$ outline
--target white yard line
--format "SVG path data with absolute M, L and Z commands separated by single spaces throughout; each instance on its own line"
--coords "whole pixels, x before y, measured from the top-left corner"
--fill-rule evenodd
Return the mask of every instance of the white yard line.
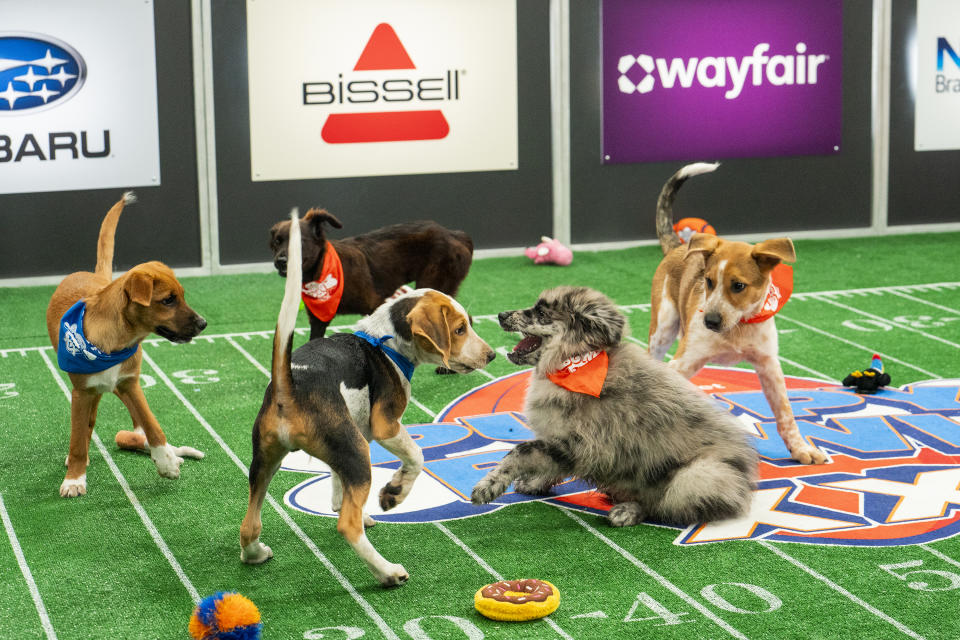
M 947 563 L 960 568 L 960 562 L 940 552 L 926 544 L 920 544 L 919 547 L 937 557 Z
M 960 311 L 952 308 L 937 304 L 927 300 L 906 294 L 900 291 L 892 290 L 889 292 L 899 297 L 907 299 L 927 305 L 953 314 L 960 315 Z
M 444 525 L 439 522 L 434 522 L 435 526 L 441 531 L 472 558 L 488 573 L 498 581 L 503 581 L 503 576 L 499 573 L 472 549 Z M 568 640 L 573 640 L 573 637 L 567 633 L 555 622 L 548 616 L 543 619 L 562 637 Z
M 577 515 L 567 509 L 558 506 L 557 508 L 631 563 L 657 582 L 661 586 L 673 593 L 729 634 L 735 638 L 746 640 L 746 636 L 737 630 L 702 604 L 689 595 L 663 576 L 628 552 Z
M 267 501 L 290 528 L 357 603 L 388 639 L 401 640 L 398 636 L 368 602 L 339 570 L 320 550 L 312 540 L 272 496 L 267 492 Z M 219 445 L 245 476 L 249 477 L 249 469 L 209 423 L 189 401 L 144 349 L 143 358 L 158 376 Z
M 886 323 L 907 331 L 918 334 L 928 339 L 933 340 L 960 350 L 960 344 L 958 344 L 940 337 L 895 321 L 891 319 L 878 316 L 854 307 L 840 303 L 827 297 L 816 298 L 818 301 L 825 302 L 832 305 L 852 312 L 871 319 Z
M 5 505 L 2 494 L 0 494 L 0 515 L 8 538 L 17 560 L 17 562 L 27 584 L 42 626 L 48 639 L 56 640 L 57 636 L 53 627 L 40 593 L 26 560 Z
M 888 615 L 869 604 L 846 589 L 783 551 L 768 541 L 758 541 L 757 543 L 808 574 L 863 608 L 875 616 L 890 624 L 906 635 L 919 640 L 923 640 L 923 637 Z
M 897 363 L 926 375 L 935 379 L 942 379 L 942 376 L 921 368 L 899 359 L 891 355 L 841 337 L 787 316 L 780 312 L 777 317 L 798 325 L 806 329 L 854 347 L 869 353 L 876 353 L 886 360 Z
M 160 534 L 157 528 L 136 496 L 95 430 L 91 435 L 91 440 L 95 445 L 137 513 L 150 535 L 193 600 L 194 604 L 198 604 L 201 600 L 199 593 L 187 576 L 182 567 Z M 46 351 L 39 352 L 58 385 L 64 393 L 68 402 L 71 403 L 71 394 L 58 370 L 53 364 Z M 162 479 L 158 482 L 166 482 Z

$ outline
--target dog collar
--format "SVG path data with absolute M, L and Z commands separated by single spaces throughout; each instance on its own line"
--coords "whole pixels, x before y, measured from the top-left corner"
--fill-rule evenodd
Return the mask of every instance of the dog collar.
M 377 338 L 362 331 L 355 331 L 354 335 L 364 340 L 373 346 L 382 350 L 384 354 L 394 362 L 401 371 L 407 380 L 411 381 L 414 372 L 415 366 L 410 360 L 395 350 L 385 345 L 384 342 L 395 336 L 389 335 Z
M 781 310 L 791 296 L 793 288 L 793 267 L 780 263 L 771 272 L 771 282 L 765 299 L 760 311 L 751 318 L 741 320 L 742 323 L 757 323 L 765 321 L 772 317 Z
M 332 244 L 327 240 L 325 247 L 325 253 L 320 275 L 318 279 L 307 283 L 302 286 L 301 295 L 304 304 L 314 317 L 324 322 L 329 322 L 335 316 L 343 294 L 344 282 L 342 264 L 338 254 Z
M 546 376 L 556 384 L 571 391 L 599 397 L 608 371 L 609 359 L 606 351 L 594 351 L 589 353 L 573 357 L 563 362 L 558 370 Z
M 74 304 L 62 317 L 60 321 L 57 354 L 58 365 L 63 370 L 70 373 L 88 374 L 101 372 L 125 361 L 135 354 L 140 344 L 116 352 L 105 353 L 88 341 L 83 333 L 83 318 L 87 304 L 81 300 Z

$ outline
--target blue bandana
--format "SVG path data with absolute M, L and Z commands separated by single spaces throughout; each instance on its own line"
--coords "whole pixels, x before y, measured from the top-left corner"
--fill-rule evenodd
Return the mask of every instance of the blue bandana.
M 59 367 L 66 372 L 86 374 L 101 372 L 125 361 L 135 354 L 139 345 L 111 353 L 104 353 L 87 341 L 83 332 L 83 320 L 86 304 L 82 299 L 72 306 L 63 316 L 60 321 L 57 357 Z
M 398 367 L 409 382 L 414 372 L 415 366 L 411 361 L 392 348 L 386 346 L 384 342 L 394 337 L 390 335 L 384 336 L 381 338 L 376 338 L 362 331 L 357 331 L 353 334 L 363 339 L 373 346 L 382 350 L 386 356 L 390 358 Z

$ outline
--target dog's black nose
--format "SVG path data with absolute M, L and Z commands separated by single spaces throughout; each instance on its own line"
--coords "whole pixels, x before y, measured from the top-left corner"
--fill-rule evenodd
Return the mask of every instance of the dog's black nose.
M 498 320 L 501 325 L 505 322 L 506 322 L 512 313 L 511 311 L 503 311 L 498 314 Z
M 195 323 L 196 328 L 198 333 L 202 331 L 207 327 L 207 323 L 205 319 L 201 316 L 197 316 Z
M 715 312 L 707 312 L 704 317 L 704 323 L 707 328 L 713 331 L 717 331 L 721 328 L 722 322 L 722 317 L 719 313 Z
M 487 356 L 487 363 L 489 363 L 494 360 L 496 356 L 495 352 L 491 350 Z

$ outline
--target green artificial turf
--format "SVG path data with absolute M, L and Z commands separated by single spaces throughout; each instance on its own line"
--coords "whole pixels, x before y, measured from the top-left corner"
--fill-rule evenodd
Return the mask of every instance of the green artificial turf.
M 956 600 L 960 587 L 960 541 L 953 536 L 930 544 L 863 548 L 743 541 L 687 546 L 677 544 L 678 529 L 649 525 L 613 530 L 600 516 L 537 501 L 511 505 L 483 515 L 438 523 L 406 524 L 380 523 L 367 534 L 386 559 L 405 565 L 410 583 L 384 591 L 338 535 L 333 519 L 309 515 L 284 504 L 283 496 L 310 476 L 302 473 L 279 471 L 269 491 L 287 518 L 265 505 L 263 538 L 276 557 L 256 568 L 239 562 L 238 534 L 246 503 L 251 428 L 268 378 L 249 358 L 268 368 L 271 337 L 283 285 L 275 274 L 183 278 L 188 302 L 210 322 L 201 339 L 178 347 L 159 339 L 145 343 L 144 384 L 148 400 L 171 441 L 205 450 L 205 460 L 184 462 L 178 481 L 160 479 L 147 456 L 119 451 L 112 441 L 117 430 L 129 428 L 130 419 L 115 397 L 101 402 L 96 431 L 117 471 L 93 444 L 86 497 L 67 501 L 58 497 L 69 430 L 69 403 L 60 382 L 69 385 L 46 346 L 45 307 L 53 286 L 0 290 L 0 493 L 9 525 L 0 529 L 0 638 L 184 638 L 195 596 L 236 589 L 253 600 L 262 611 L 265 638 L 784 638 L 957 638 Z M 934 378 L 960 378 L 960 286 L 901 287 L 960 282 L 960 264 L 954 256 L 960 233 L 797 242 L 796 293 L 777 320 L 786 374 L 832 381 L 869 364 L 872 351 L 882 352 L 894 386 Z M 458 297 L 476 317 L 476 330 L 502 353 L 516 342 L 492 320 L 499 311 L 529 306 L 543 288 L 561 284 L 595 286 L 625 306 L 635 340 L 646 341 L 650 279 L 661 254 L 657 246 L 605 252 L 578 252 L 571 267 L 535 266 L 524 257 L 477 260 Z M 548 620 L 519 625 L 486 620 L 472 609 L 473 592 L 494 578 L 541 577 L 561 589 L 561 606 Z M 518 369 L 499 356 L 486 371 L 462 376 L 438 376 L 427 366 L 417 371 L 406 424 L 428 423 L 455 398 Z M 350 325 L 356 316 L 338 317 L 337 325 Z M 893 575 L 921 571 L 905 581 Z M 45 628 L 38 601 L 50 622 Z

